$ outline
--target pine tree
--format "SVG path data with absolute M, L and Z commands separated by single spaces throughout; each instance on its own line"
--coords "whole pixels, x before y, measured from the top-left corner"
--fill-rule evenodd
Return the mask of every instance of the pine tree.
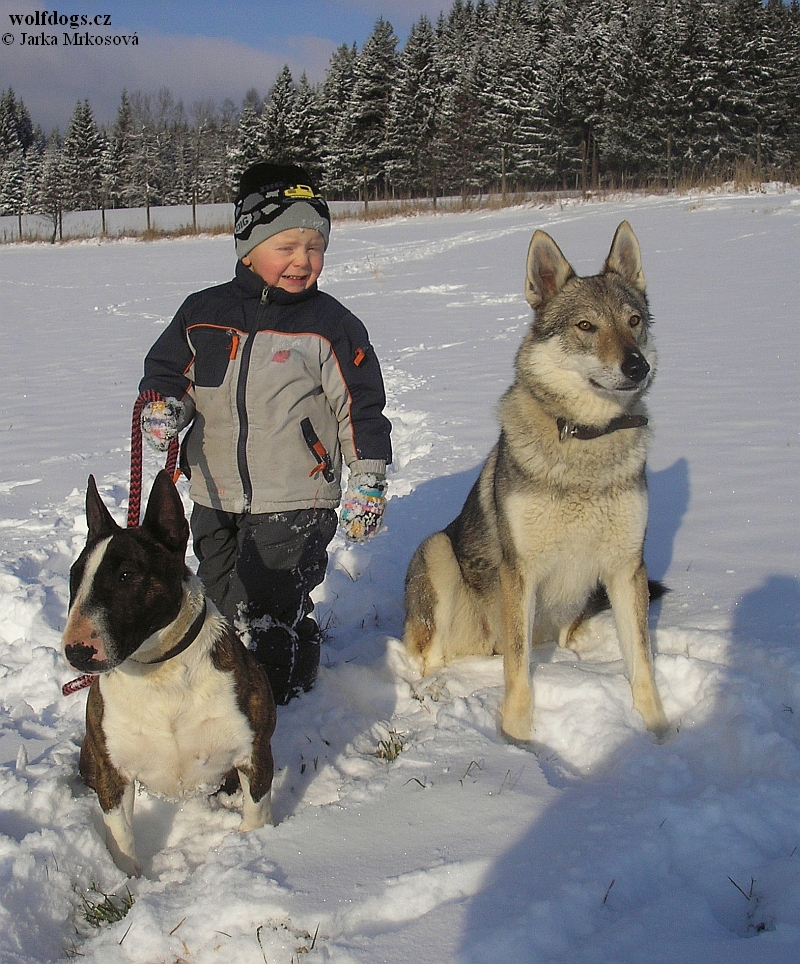
M 228 165 L 229 154 L 236 128 L 235 119 L 236 108 L 231 101 L 224 103 L 220 111 L 212 101 L 194 103 L 191 109 L 192 122 L 190 126 L 191 182 L 192 203 L 203 204 L 229 202 L 232 198 L 231 181 Z
M 549 159 L 551 139 L 548 135 L 545 92 L 547 88 L 545 68 L 545 52 L 549 50 L 550 39 L 553 33 L 553 0 L 537 0 L 532 10 L 531 25 L 527 48 L 527 59 L 522 68 L 520 117 L 517 136 L 516 159 L 516 168 L 520 176 L 530 185 L 541 187 L 552 183 L 553 171 Z
M 132 171 L 134 147 L 134 127 L 132 106 L 127 91 L 123 90 L 116 118 L 109 134 L 103 155 L 102 166 L 103 191 L 107 206 L 114 208 L 126 207 L 134 203 L 132 179 Z
M 540 155 L 546 179 L 550 183 L 563 188 L 574 187 L 580 175 L 583 162 L 582 138 L 584 133 L 581 118 L 583 111 L 580 100 L 583 85 L 580 65 L 576 64 L 579 46 L 585 48 L 586 44 L 579 44 L 576 38 L 581 25 L 575 6 L 568 0 L 556 0 L 553 5 L 552 28 L 550 42 L 542 57 L 540 88 L 541 113 L 543 126 L 540 141 Z
M 666 142 L 658 123 L 656 76 L 652 65 L 657 62 L 656 29 L 651 3 L 646 0 L 635 0 L 627 9 L 622 0 L 616 0 L 610 22 L 610 50 L 607 63 L 609 72 L 604 112 L 599 140 L 599 150 L 605 171 L 615 177 L 617 184 L 625 185 L 632 177 L 639 181 L 666 173 Z
M 478 120 L 481 108 L 480 93 L 480 53 L 473 56 L 473 62 L 463 68 L 460 74 L 450 86 L 445 104 L 446 114 L 437 143 L 446 166 L 444 173 L 446 188 L 461 193 L 463 199 L 481 189 L 482 181 L 479 171 L 485 148 Z
M 664 183 L 673 186 L 679 177 L 730 176 L 744 159 L 760 173 L 795 177 L 800 159 L 800 0 L 627 0 L 454 0 L 433 28 L 425 16 L 416 23 L 400 53 L 391 25 L 380 19 L 362 50 L 344 44 L 333 55 L 323 84 L 313 87 L 304 76 L 296 86 L 287 66 L 279 73 L 264 104 L 258 91 L 249 90 L 239 111 L 229 102 L 220 115 L 211 104 L 187 116 L 166 88 L 153 95 L 125 93 L 102 155 L 102 194 L 111 206 L 229 200 L 244 167 L 266 157 L 306 166 L 331 197 L 478 191 L 499 187 Z M 5 212 L 28 210 L 37 197 L 47 161 L 50 182 L 54 145 L 45 150 L 22 103 L 10 89 L 0 95 L 0 204 Z M 93 141 L 99 134 L 85 102 L 77 106 L 64 142 L 61 205 L 94 206 L 98 203 Z
M 34 139 L 34 132 L 30 116 L 23 102 L 17 99 L 13 89 L 9 88 L 0 94 L 0 161 L 4 158 L 8 150 L 20 148 L 24 155 Z
M 480 107 L 478 117 L 483 159 L 479 169 L 485 184 L 501 185 L 503 192 L 509 180 L 515 180 L 515 172 L 524 152 L 520 139 L 527 106 L 535 93 L 535 75 L 533 69 L 535 50 L 534 22 L 529 0 L 497 0 L 482 37 L 480 55 L 476 63 L 478 78 Z
M 796 2 L 788 5 L 779 0 L 768 0 L 765 12 L 766 23 L 765 34 L 771 42 L 771 49 L 767 56 L 772 68 L 767 88 L 764 92 L 764 109 L 759 156 L 763 162 L 776 165 L 783 169 L 785 177 L 789 177 L 789 170 L 800 163 L 800 8 Z
M 0 215 L 21 215 L 23 210 L 24 194 L 24 163 L 25 157 L 16 126 L 2 109 L 4 105 L 0 103 Z
M 261 119 L 263 131 L 261 138 L 264 147 L 263 154 L 273 162 L 281 164 L 290 163 L 295 155 L 292 133 L 292 117 L 295 100 L 294 82 L 289 67 L 285 65 L 279 73 L 274 84 L 270 90 Z
M 241 176 L 245 169 L 252 164 L 265 158 L 266 154 L 262 140 L 264 128 L 256 103 L 251 99 L 246 101 L 240 113 L 233 144 L 229 151 L 228 162 L 231 180 L 231 189 L 235 193 Z
M 706 11 L 701 0 L 667 0 L 662 21 L 658 45 L 661 52 L 660 65 L 658 113 L 663 119 L 673 170 L 673 178 L 684 176 L 692 179 L 699 174 L 708 155 L 703 138 L 708 135 L 704 129 L 708 108 L 708 95 L 712 70 L 709 51 L 709 35 Z
M 387 188 L 386 168 L 389 158 L 386 141 L 390 102 L 397 66 L 397 39 L 390 23 L 380 18 L 356 60 L 352 96 L 345 106 L 341 129 L 337 134 L 344 168 L 348 176 L 347 187 L 351 190 L 360 184 L 365 201 L 371 194 L 379 193 Z
M 38 190 L 33 211 L 50 220 L 53 226 L 51 243 L 55 243 L 56 239 L 62 236 L 62 216 L 64 208 L 64 187 L 62 145 L 57 130 L 48 139 L 44 151 Z
M 430 20 L 424 16 L 413 26 L 399 61 L 396 82 L 392 96 L 387 124 L 387 173 L 392 184 L 410 197 L 415 193 L 429 194 L 435 197 L 438 189 L 438 161 L 435 143 L 442 97 L 440 82 L 436 66 L 436 40 Z
M 161 87 L 158 92 L 153 109 L 152 125 L 156 133 L 160 163 L 157 176 L 158 189 L 152 203 L 164 205 L 189 204 L 192 198 L 192 144 L 185 110 L 181 100 L 176 101 L 168 88 Z
M 347 172 L 348 127 L 347 110 L 355 82 L 355 65 L 358 54 L 356 46 L 341 45 L 332 56 L 328 72 L 321 91 L 320 105 L 323 124 L 321 134 L 322 183 L 326 191 L 335 196 L 343 196 L 348 187 L 355 179 Z
M 63 166 L 63 185 L 65 209 L 86 211 L 98 209 L 102 204 L 102 176 L 101 163 L 103 147 L 100 135 L 88 99 L 76 105 L 62 146 Z
M 487 12 L 484 4 L 476 8 L 468 1 L 456 0 L 448 15 L 440 17 L 437 25 L 436 68 L 442 88 L 439 116 L 434 146 L 437 168 L 437 179 L 444 192 L 458 191 L 464 196 L 475 187 L 474 169 L 477 162 L 478 141 L 477 116 L 480 106 L 476 66 L 477 53 L 486 25 Z
M 164 185 L 162 176 L 165 165 L 166 138 L 163 129 L 159 124 L 161 117 L 160 104 L 154 104 L 150 96 L 136 91 L 131 98 L 131 158 L 129 170 L 129 204 L 146 208 L 147 228 L 151 229 L 151 207 L 160 204 Z
M 295 93 L 292 110 L 289 116 L 288 127 L 292 147 L 289 157 L 290 162 L 298 164 L 308 171 L 314 181 L 319 182 L 322 168 L 321 147 L 322 120 L 320 108 L 319 90 L 310 84 L 304 72 Z
M 25 210 L 25 157 L 20 146 L 7 149 L 6 157 L 0 163 L 0 214 L 21 216 Z
M 732 121 L 735 130 L 734 157 L 739 160 L 750 158 L 754 168 L 761 168 L 765 130 L 769 152 L 770 129 L 769 120 L 780 58 L 777 49 L 777 37 L 769 35 L 770 21 L 760 0 L 732 0 L 729 10 L 730 47 L 732 60 L 736 63 Z
M 36 212 L 39 206 L 39 198 L 43 174 L 46 143 L 46 139 L 40 127 L 34 131 L 33 139 L 25 155 L 24 166 L 24 192 L 23 209 L 24 213 Z
M 0 95 L 0 214 L 12 214 L 18 216 L 20 236 L 22 231 L 22 215 L 26 209 L 25 200 L 26 196 L 25 173 L 26 155 L 33 141 L 33 132 L 29 114 L 23 103 L 16 98 L 13 89 L 9 88 Z

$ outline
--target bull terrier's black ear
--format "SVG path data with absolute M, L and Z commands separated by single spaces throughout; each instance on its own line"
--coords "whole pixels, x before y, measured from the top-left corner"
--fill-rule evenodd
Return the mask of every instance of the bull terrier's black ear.
M 99 494 L 94 477 L 90 475 L 88 481 L 86 496 L 86 514 L 89 532 L 89 540 L 91 541 L 111 535 L 120 528 L 113 519 Z
M 156 477 L 149 498 L 142 526 L 150 535 L 171 552 L 184 553 L 188 542 L 189 526 L 186 519 L 182 502 L 175 486 L 168 472 L 161 470 Z

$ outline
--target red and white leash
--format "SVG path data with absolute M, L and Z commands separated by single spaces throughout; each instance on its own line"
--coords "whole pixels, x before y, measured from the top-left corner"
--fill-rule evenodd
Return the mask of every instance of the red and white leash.
M 130 484 L 127 526 L 134 527 L 139 524 L 141 508 L 143 461 L 143 448 L 141 424 L 142 411 L 146 403 L 165 400 L 161 394 L 153 390 L 147 390 L 138 396 L 133 409 L 131 436 Z M 166 460 L 165 470 L 176 480 L 177 474 L 176 470 L 179 451 L 179 441 L 177 436 L 170 441 Z

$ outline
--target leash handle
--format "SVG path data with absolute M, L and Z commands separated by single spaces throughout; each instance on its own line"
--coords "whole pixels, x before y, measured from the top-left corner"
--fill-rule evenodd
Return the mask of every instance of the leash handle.
M 143 462 L 143 448 L 141 424 L 141 416 L 144 406 L 150 402 L 164 400 L 162 395 L 154 390 L 147 390 L 139 394 L 134 405 L 132 417 L 129 501 L 127 527 L 134 527 L 139 524 L 141 509 Z M 176 480 L 178 473 L 176 469 L 179 451 L 179 441 L 177 437 L 170 441 L 167 453 L 165 469 Z

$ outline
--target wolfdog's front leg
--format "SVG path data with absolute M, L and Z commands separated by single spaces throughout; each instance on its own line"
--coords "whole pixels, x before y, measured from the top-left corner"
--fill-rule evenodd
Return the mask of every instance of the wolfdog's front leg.
M 500 569 L 500 591 L 502 611 L 502 625 L 504 638 L 503 661 L 505 689 L 501 714 L 503 733 L 513 741 L 527 742 L 531 740 L 533 725 L 533 700 L 530 676 L 530 642 L 533 613 L 529 610 L 534 604 L 522 579 L 504 564 Z
M 608 581 L 606 585 L 631 686 L 634 708 L 641 714 L 647 727 L 659 737 L 664 735 L 668 728 L 668 723 L 655 682 L 648 623 L 649 597 L 647 574 L 644 563 L 640 562 L 639 566 L 632 574 L 628 571 L 615 573 Z

